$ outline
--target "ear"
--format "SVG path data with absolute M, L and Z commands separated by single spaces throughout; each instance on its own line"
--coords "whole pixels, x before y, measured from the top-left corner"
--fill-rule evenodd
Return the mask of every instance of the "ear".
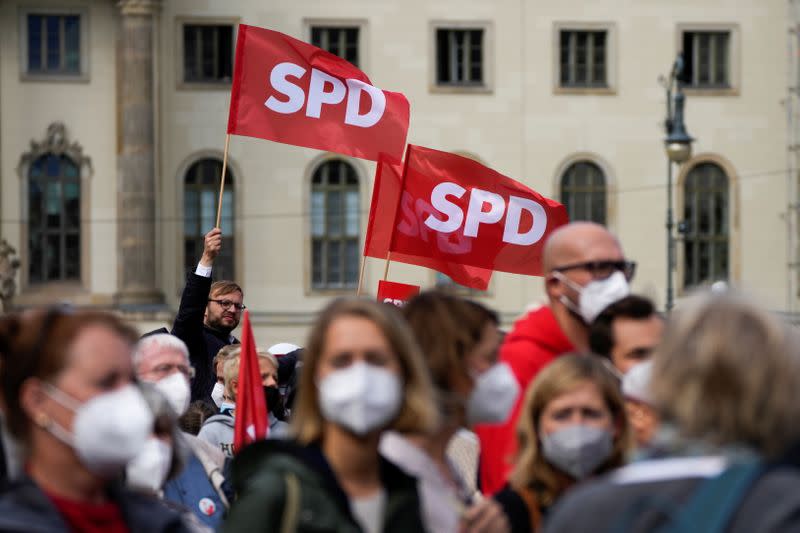
M 24 382 L 20 388 L 19 396 L 20 400 L 20 407 L 30 420 L 35 421 L 43 416 L 44 412 L 43 408 L 48 399 L 48 397 L 43 388 L 41 381 L 37 378 L 29 378 Z
M 545 278 L 545 291 L 551 301 L 557 301 L 559 297 L 563 294 L 563 283 L 552 273 L 547 274 Z

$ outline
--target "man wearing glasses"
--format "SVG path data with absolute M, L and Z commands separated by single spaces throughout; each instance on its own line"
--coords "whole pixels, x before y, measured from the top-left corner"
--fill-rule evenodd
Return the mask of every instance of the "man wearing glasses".
M 243 309 L 243 292 L 240 286 L 232 281 L 219 281 L 212 283 L 211 276 L 213 263 L 220 251 L 222 244 L 222 236 L 220 228 L 214 228 L 205 235 L 203 254 L 195 271 L 188 273 L 186 285 L 182 294 L 180 305 L 171 333 L 185 342 L 189 349 L 191 363 L 197 373 L 191 384 L 191 401 L 202 400 L 214 407 L 210 395 L 216 380 L 212 367 L 212 359 L 223 346 L 240 342 L 230 333 L 238 326 Z
M 589 325 L 605 307 L 629 293 L 628 283 L 635 273 L 635 264 L 626 260 L 619 242 L 604 226 L 588 222 L 573 222 L 554 231 L 545 244 L 542 260 L 544 285 L 549 304 L 531 311 L 517 321 L 501 347 L 501 360 L 510 366 L 524 391 L 541 369 L 560 355 L 574 351 L 589 352 Z M 499 491 L 505 483 L 516 448 L 515 430 L 520 406 L 525 395 L 521 394 L 509 419 L 504 424 L 477 428 L 481 446 L 480 478 L 484 492 L 490 494 Z

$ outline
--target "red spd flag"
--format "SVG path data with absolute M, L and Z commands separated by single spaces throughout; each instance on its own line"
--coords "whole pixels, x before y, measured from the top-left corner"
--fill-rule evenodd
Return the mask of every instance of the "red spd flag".
M 268 430 L 268 417 L 264 391 L 261 379 L 256 348 L 248 311 L 245 309 L 243 319 L 242 340 L 236 402 L 234 433 L 234 450 L 237 454 L 244 446 L 258 440 L 266 438 Z
M 283 143 L 330 151 L 376 161 L 381 151 L 401 158 L 409 125 L 410 107 L 404 95 L 375 88 L 362 71 L 338 56 L 278 32 L 241 24 L 238 32 L 228 125 L 228 133 L 266 139 Z
M 420 293 L 420 286 L 398 283 L 385 280 L 380 280 L 378 286 L 377 301 L 394 305 L 400 307 L 412 298 Z
M 565 206 L 543 196 L 526 186 L 468 158 L 427 148 L 409 145 L 406 156 L 403 185 L 403 196 L 390 249 L 393 257 L 396 252 L 500 271 L 529 275 L 542 275 L 541 257 L 545 240 L 550 232 L 569 221 Z
M 384 155 L 378 161 L 365 241 L 364 256 L 386 259 L 391 242 L 395 220 L 401 220 L 396 214 L 397 209 L 401 204 L 402 175 L 403 165 L 400 161 Z M 480 290 L 486 290 L 492 274 L 491 270 L 446 261 L 426 255 L 420 256 L 392 251 L 391 260 L 421 266 L 435 270 L 447 275 L 456 282 L 464 286 Z M 403 192 L 402 205 L 414 205 L 424 201 L 419 198 L 412 198 L 408 192 Z

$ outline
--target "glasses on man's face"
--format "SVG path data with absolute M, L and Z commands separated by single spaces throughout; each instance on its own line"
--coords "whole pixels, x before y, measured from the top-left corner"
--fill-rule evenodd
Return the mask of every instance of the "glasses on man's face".
M 182 374 L 188 379 L 194 378 L 195 374 L 195 369 L 189 365 L 165 363 L 155 366 L 149 373 L 160 378 L 171 374 L 176 370 Z
M 619 260 L 621 261 L 591 261 L 567 265 L 554 268 L 553 271 L 564 272 L 571 270 L 580 269 L 585 270 L 591 274 L 593 278 L 600 279 L 606 278 L 618 271 L 622 272 L 627 280 L 631 281 L 635 275 L 636 263 L 632 261 Z
M 209 299 L 210 302 L 214 302 L 221 306 L 223 309 L 227 309 L 233 306 L 235 310 L 240 312 L 246 308 L 245 304 L 238 303 L 231 300 L 226 299 L 222 300 L 214 299 Z

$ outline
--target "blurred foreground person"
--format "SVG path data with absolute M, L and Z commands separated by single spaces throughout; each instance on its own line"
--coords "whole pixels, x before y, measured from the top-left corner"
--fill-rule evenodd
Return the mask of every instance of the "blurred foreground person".
M 437 422 L 431 383 L 413 337 L 396 310 L 373 301 L 339 298 L 322 311 L 311 331 L 304 358 L 304 367 L 291 427 L 296 442 L 277 440 L 260 441 L 242 450 L 233 462 L 234 481 L 239 498 L 232 508 L 223 530 L 240 532 L 309 531 L 414 533 L 424 531 L 416 480 L 378 454 L 380 435 L 387 429 L 409 432 L 431 431 Z
M 404 434 L 389 431 L 382 439 L 380 450 L 384 456 L 418 479 L 426 525 L 429 531 L 438 533 L 480 531 L 504 532 L 509 530 L 507 518 L 498 504 L 490 499 L 483 500 L 468 487 L 474 486 L 477 470 L 470 473 L 471 479 L 465 479 L 454 467 L 446 452 L 449 444 L 458 430 L 479 423 L 499 423 L 505 421 L 519 393 L 517 382 L 507 365 L 496 362 L 500 340 L 497 315 L 483 306 L 442 292 L 432 291 L 417 296 L 404 306 L 403 312 L 421 348 L 436 390 L 441 423 L 435 432 L 426 434 Z
M 163 395 L 164 403 L 151 395 L 147 398 L 156 417 L 156 436 L 150 439 L 146 450 L 133 465 L 138 465 L 132 477 L 130 464 L 128 480 L 163 496 L 165 500 L 176 503 L 192 512 L 198 521 L 211 528 L 218 528 L 228 505 L 227 497 L 223 489 L 224 479 L 223 473 L 225 457 L 221 450 L 191 434 L 175 431 L 175 418 L 185 414 L 189 406 L 190 392 L 190 379 L 194 371 L 190 365 L 188 348 L 179 338 L 168 334 L 156 334 L 141 339 L 137 345 L 133 356 L 137 377 Z M 164 462 L 161 458 L 170 450 L 174 450 L 172 457 L 182 457 L 184 463 L 179 470 L 175 468 L 176 461 Z M 165 475 L 170 472 L 168 482 Z
M 0 355 L 3 359 L 1 382 L 10 431 L 22 444 L 25 457 L 26 473 L 0 496 L 0 532 L 66 532 L 187 531 L 180 516 L 152 497 L 129 491 L 120 483 L 126 465 L 143 450 L 152 433 L 154 418 L 139 389 L 135 386 L 131 353 L 137 334 L 112 315 L 86 311 L 66 313 L 57 309 L 3 317 L 0 321 Z
M 496 495 L 511 519 L 513 533 L 537 532 L 541 530 L 544 519 L 552 505 L 573 485 L 591 476 L 606 472 L 623 464 L 630 447 L 630 433 L 617 380 L 601 360 L 591 355 L 567 355 L 559 358 L 541 372 L 526 393 L 518 425 L 518 454 L 515 468 L 505 489 Z
M 626 260 L 620 243 L 605 227 L 591 222 L 574 222 L 556 229 L 546 241 L 542 259 L 545 290 L 549 304 L 533 310 L 515 322 L 501 349 L 501 360 L 509 365 L 524 391 L 541 370 L 562 355 L 576 350 L 582 352 L 589 350 L 589 326 L 601 311 L 610 304 L 628 295 L 630 282 L 635 272 L 635 263 Z M 511 416 L 504 424 L 481 426 L 476 429 L 481 445 L 481 482 L 484 493 L 494 493 L 503 486 L 510 471 L 516 448 L 515 430 L 521 405 L 521 397 L 514 408 Z
M 740 296 L 724 293 L 699 296 L 686 302 L 671 316 L 663 341 L 654 353 L 651 392 L 663 423 L 653 444 L 660 451 L 652 458 L 626 466 L 604 479 L 579 488 L 559 504 L 545 530 L 552 532 L 603 531 L 647 532 L 665 529 L 671 531 L 783 532 L 800 531 L 800 472 L 794 467 L 780 466 L 779 459 L 800 441 L 800 402 L 796 401 L 800 384 L 800 339 L 795 331 Z

